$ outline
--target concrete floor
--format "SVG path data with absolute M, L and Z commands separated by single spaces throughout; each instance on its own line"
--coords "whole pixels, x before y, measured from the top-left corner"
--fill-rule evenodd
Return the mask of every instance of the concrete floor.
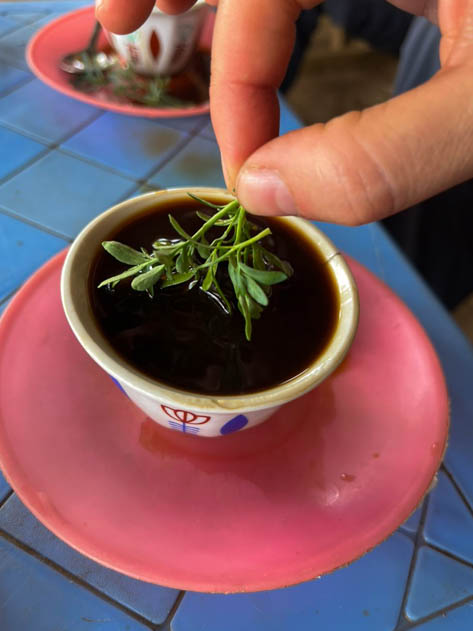
M 286 97 L 292 108 L 306 124 L 322 122 L 351 110 L 358 110 L 385 101 L 390 97 L 397 66 L 397 57 L 375 51 L 363 40 L 347 38 L 342 29 L 334 25 L 327 16 L 322 16 L 300 68 L 296 79 Z

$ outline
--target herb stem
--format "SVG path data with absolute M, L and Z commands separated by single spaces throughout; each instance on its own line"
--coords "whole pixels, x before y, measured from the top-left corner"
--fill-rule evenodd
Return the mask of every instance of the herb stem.
M 223 234 L 218 238 L 215 239 L 210 245 L 211 247 L 215 247 L 216 248 L 219 246 L 224 247 L 229 247 L 227 246 L 220 245 L 225 242 L 225 241 L 233 228 L 236 220 L 236 215 L 235 215 L 230 222 L 227 227 Z
M 239 207 L 237 225 L 235 239 L 235 244 L 239 244 L 241 242 L 242 230 L 243 224 L 245 219 L 246 213 L 242 206 Z
M 192 237 L 193 241 L 198 239 L 205 234 L 206 231 L 220 219 L 233 211 L 233 209 L 240 205 L 237 200 L 232 200 L 232 201 L 211 217 Z
M 253 237 L 233 246 L 223 246 L 225 247 L 229 247 L 229 250 L 224 254 L 211 262 L 207 262 L 195 268 L 197 270 L 204 269 L 208 267 L 219 263 L 227 259 L 234 253 L 236 253 L 271 234 L 270 228 L 267 228 L 262 231 Z

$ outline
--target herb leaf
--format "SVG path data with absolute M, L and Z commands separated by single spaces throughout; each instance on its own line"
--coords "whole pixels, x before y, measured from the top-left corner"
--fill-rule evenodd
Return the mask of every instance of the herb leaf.
M 191 240 L 192 238 L 180 225 L 176 219 L 171 215 L 169 215 L 169 220 L 172 226 L 177 233 L 186 240 Z
M 152 288 L 160 278 L 162 276 L 164 269 L 165 265 L 159 265 L 146 272 L 140 274 L 134 278 L 131 284 L 132 288 L 138 291 L 146 291 Z
M 147 262 L 150 260 L 150 256 L 134 249 L 127 245 L 114 241 L 104 241 L 102 244 L 103 248 L 116 259 L 121 262 L 126 264 L 135 265 Z
M 246 275 L 259 282 L 268 285 L 273 285 L 281 282 L 287 279 L 289 277 L 284 272 L 276 271 L 264 271 L 259 269 L 255 269 L 241 262 L 240 266 Z
M 194 277 L 194 271 L 190 271 L 185 273 L 175 273 L 171 275 L 171 278 L 167 279 L 162 282 L 161 287 L 164 288 L 180 284 L 189 281 Z
M 251 277 L 247 276 L 245 280 L 248 291 L 251 297 L 259 304 L 263 306 L 267 306 L 269 301 L 267 296 L 259 284 L 254 280 Z
M 209 267 L 206 275 L 202 284 L 202 290 L 205 291 L 209 291 L 214 281 L 214 271 L 213 267 Z
M 149 265 L 149 260 L 145 263 L 140 264 L 142 265 L 137 265 L 132 267 L 125 271 L 117 275 L 111 277 L 101 282 L 98 286 L 98 288 L 102 288 L 103 286 L 110 285 L 114 286 L 122 280 L 128 278 L 137 274 L 143 269 Z
M 263 247 L 261 247 L 262 255 L 267 262 L 277 268 L 284 272 L 288 277 L 292 276 L 293 272 L 292 266 L 287 261 L 283 261 L 278 257 Z
M 221 205 L 217 205 L 210 202 L 209 201 L 199 197 L 192 193 L 188 192 L 187 195 L 196 201 L 215 210 L 219 210 L 223 207 Z
M 178 273 L 183 273 L 188 270 L 189 266 L 189 260 L 186 249 L 182 247 L 182 249 L 176 260 L 176 269 Z

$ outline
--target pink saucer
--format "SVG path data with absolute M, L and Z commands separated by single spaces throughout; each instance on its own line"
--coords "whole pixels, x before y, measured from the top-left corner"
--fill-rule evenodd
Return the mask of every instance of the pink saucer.
M 219 438 L 204 439 L 158 427 L 130 403 L 109 378 L 82 350 L 66 324 L 59 297 L 59 278 L 64 256 L 63 252 L 43 266 L 18 293 L 0 321 L 0 464 L 10 483 L 27 506 L 53 532 L 77 550 L 107 566 L 140 579 L 176 588 L 213 592 L 256 591 L 290 585 L 313 578 L 351 562 L 382 541 L 409 517 L 431 485 L 447 444 L 448 402 L 443 374 L 433 348 L 416 319 L 392 292 L 357 262 L 349 261 L 360 290 L 361 318 L 358 334 L 347 360 L 332 377 L 258 427 Z
M 209 112 L 209 102 L 203 103 L 199 105 L 182 108 L 157 108 L 128 104 L 122 104 L 107 100 L 96 95 L 83 93 L 70 85 L 68 75 L 59 69 L 59 61 L 70 52 L 83 49 L 86 45 L 91 35 L 95 19 L 94 6 L 79 9 L 66 14 L 50 22 L 34 35 L 27 46 L 26 56 L 28 64 L 33 73 L 45 83 L 54 89 L 78 100 L 100 108 L 124 114 L 152 118 L 169 117 L 186 117 L 204 114 Z M 214 14 L 210 13 L 202 34 L 201 43 L 205 48 L 210 48 L 214 18 Z M 107 41 L 102 31 L 99 41 L 99 47 L 105 47 Z

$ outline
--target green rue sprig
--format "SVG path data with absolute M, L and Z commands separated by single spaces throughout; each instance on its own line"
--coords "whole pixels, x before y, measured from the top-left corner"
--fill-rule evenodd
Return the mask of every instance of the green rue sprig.
M 263 240 L 271 234 L 270 228 L 261 229 L 248 218 L 245 210 L 236 199 L 225 205 L 215 205 L 188 192 L 190 197 L 202 204 L 212 208 L 214 214 L 208 215 L 198 210 L 197 215 L 204 223 L 193 235 L 188 234 L 173 216 L 169 214 L 169 220 L 179 239 L 158 239 L 153 243 L 151 253 L 143 248 L 139 251 L 116 241 L 106 241 L 102 243 L 105 250 L 119 261 L 130 266 L 127 270 L 100 283 L 98 287 L 108 286 L 113 288 L 122 280 L 132 277 L 131 286 L 134 290 L 147 292 L 153 298 L 156 287 L 164 288 L 185 283 L 191 288 L 197 285 L 212 296 L 226 313 L 231 314 L 232 306 L 217 280 L 217 270 L 222 263 L 226 266 L 239 309 L 245 319 L 245 333 L 247 340 L 251 340 L 253 319 L 258 319 L 269 302 L 272 285 L 285 281 L 293 272 L 292 267 L 262 245 Z M 208 233 L 212 227 L 214 231 L 212 240 L 208 241 Z
M 94 58 L 89 56 L 85 61 L 85 69 L 83 73 L 72 76 L 71 82 L 75 88 L 87 93 L 92 93 L 108 87 L 114 96 L 148 107 L 181 107 L 190 105 L 191 101 L 185 101 L 172 95 L 169 88 L 170 77 L 147 77 L 138 75 L 129 67 L 122 68 L 118 63 L 113 64 L 109 69 L 103 69 L 94 62 Z

